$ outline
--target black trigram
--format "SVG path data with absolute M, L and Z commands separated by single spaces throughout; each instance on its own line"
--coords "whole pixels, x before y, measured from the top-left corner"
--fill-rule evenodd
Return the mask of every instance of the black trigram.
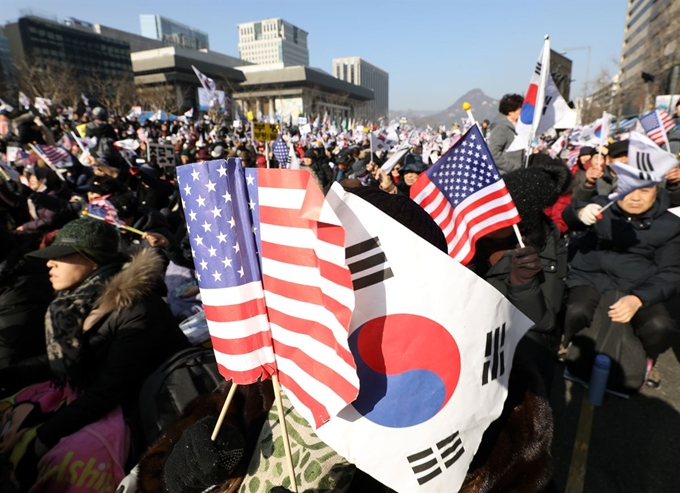
M 465 452 L 459 432 L 455 432 L 450 436 L 438 442 L 435 446 L 409 456 L 407 458 L 419 484 L 421 485 L 431 480 L 441 474 L 443 470 L 451 467 Z
M 638 169 L 645 172 L 654 172 L 654 170 L 649 153 L 638 152 L 636 155 L 636 164 Z
M 537 62 L 535 69 L 535 74 L 540 75 L 542 66 L 542 64 L 539 60 L 539 62 Z
M 552 96 L 545 96 L 544 104 L 542 112 L 543 115 L 545 115 L 548 108 L 553 98 Z
M 352 275 L 353 286 L 355 291 L 381 282 L 387 279 L 394 277 L 392 270 L 387 264 L 387 259 L 380 247 L 380 241 L 378 237 L 374 237 L 346 248 L 346 259 L 348 267 Z
M 490 380 L 494 380 L 505 373 L 504 355 L 505 331 L 506 327 L 504 322 L 502 326 L 497 328 L 492 331 L 487 333 L 486 338 L 485 358 L 487 358 L 483 366 L 482 385 L 486 385 Z

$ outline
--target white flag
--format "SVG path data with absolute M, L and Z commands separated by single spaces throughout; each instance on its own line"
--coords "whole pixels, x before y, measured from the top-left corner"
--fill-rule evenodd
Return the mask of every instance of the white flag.
M 459 490 L 486 428 L 502 413 L 516 344 L 533 324 L 495 289 L 459 263 L 356 195 L 346 193 L 336 182 L 329 192 L 320 216 L 330 207 L 344 225 L 346 260 L 352 274 L 356 304 L 350 324 L 349 344 L 356 362 L 360 381 L 360 391 L 357 399 L 316 431 L 319 438 L 358 467 L 389 487 L 401 492 L 451 492 Z M 415 254 L 420 261 L 412 262 Z
M 294 145 L 291 141 L 291 143 L 289 143 L 289 150 L 288 169 L 300 169 L 300 161 Z
M 558 122 L 567 117 L 572 111 L 560 93 L 550 74 L 550 51 L 549 40 L 546 39 L 544 46 L 539 56 L 537 64 L 533 73 L 529 87 L 525 97 L 520 116 L 515 129 L 517 134 L 513 142 L 507 150 L 508 152 L 527 149 L 531 143 L 530 140 L 535 138 L 546 132 Z
M 0 111 L 5 111 L 9 113 L 11 113 L 13 110 L 14 112 L 14 107 L 6 103 L 4 100 L 0 99 Z
M 189 119 L 193 117 L 194 109 L 195 108 L 192 108 L 190 109 L 184 113 L 184 118 L 185 116 L 188 120 Z
M 25 108 L 27 108 L 31 106 L 31 100 L 26 94 L 21 91 L 19 91 L 19 96 L 18 101 L 19 99 L 19 104 Z
M 202 86 L 209 94 L 211 99 L 212 99 L 215 92 L 217 88 L 214 80 L 208 77 L 197 69 L 193 64 L 192 67 Z
M 628 164 L 614 162 L 609 165 L 617 175 L 618 181 L 617 189 L 607 197 L 612 201 L 618 201 L 636 189 L 650 187 L 663 181 L 667 173 L 678 165 L 678 160 L 674 155 L 663 150 L 652 140 L 644 135 L 632 132 L 629 139 Z

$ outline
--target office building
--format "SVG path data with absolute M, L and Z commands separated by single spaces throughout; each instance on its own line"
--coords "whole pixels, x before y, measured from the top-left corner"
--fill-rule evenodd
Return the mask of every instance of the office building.
M 4 27 L 0 27 L 0 90 L 6 94 L 15 92 L 15 88 L 13 86 L 13 69 L 8 38 L 6 36 Z
M 130 45 L 126 42 L 102 36 L 82 26 L 69 26 L 52 20 L 34 16 L 25 16 L 14 23 L 6 24 L 5 35 L 8 41 L 12 59 L 15 63 L 21 61 L 50 64 L 67 67 L 77 76 L 87 75 L 95 73 L 103 77 L 131 77 Z
M 209 49 L 209 38 L 208 34 L 204 32 L 158 15 L 141 14 L 140 17 L 140 26 L 142 36 L 161 41 L 167 46 L 173 46 L 190 49 Z
M 619 84 L 619 112 L 624 115 L 636 113 L 643 110 L 651 101 L 651 97 L 656 94 L 676 94 L 680 92 L 680 3 L 676 0 L 628 0 L 626 20 L 620 61 Z M 652 76 L 654 81 L 645 82 L 642 77 L 643 72 Z
M 350 57 L 346 58 L 339 58 L 333 59 L 333 73 L 336 78 L 359 86 L 373 91 L 374 97 L 372 100 L 366 102 L 362 108 L 358 110 L 356 117 L 365 120 L 375 122 L 382 117 L 387 119 L 389 107 L 389 74 L 383 70 L 364 60 L 359 57 Z
M 240 58 L 255 64 L 272 64 L 281 63 L 285 66 L 309 66 L 309 53 L 307 41 L 308 36 L 307 32 L 281 19 L 276 18 L 240 24 L 238 25 L 239 39 L 238 45 Z
M 201 86 L 193 70 L 192 65 L 216 82 L 219 90 L 224 90 L 227 96 L 231 98 L 232 90 L 245 80 L 244 74 L 233 67 L 244 64 L 242 60 L 218 53 L 170 46 L 145 51 L 137 52 L 131 54 L 134 81 L 140 93 L 160 87 L 169 89 L 168 94 L 174 94 L 176 99 L 173 106 L 182 110 L 198 107 L 198 90 Z
M 288 121 L 292 119 L 294 123 L 296 116 L 327 115 L 338 123 L 344 119 L 357 118 L 357 112 L 362 109 L 366 101 L 373 99 L 373 91 L 338 79 L 323 71 L 309 67 L 299 66 L 285 67 L 282 63 L 277 65 L 254 65 L 237 67 L 244 75 L 246 80 L 240 83 L 238 90 L 233 95 L 233 100 L 238 106 L 241 115 L 246 115 L 248 111 L 252 111 L 256 118 L 261 118 L 268 121 Z

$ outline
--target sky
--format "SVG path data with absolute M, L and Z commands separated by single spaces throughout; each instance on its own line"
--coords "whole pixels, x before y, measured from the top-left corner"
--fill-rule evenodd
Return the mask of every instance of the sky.
M 0 0 L 0 23 L 15 21 L 28 8 L 36 15 L 48 15 L 62 19 L 72 17 L 139 34 L 139 14 L 159 14 L 209 33 L 211 50 L 238 57 L 238 23 L 280 17 L 309 33 L 310 65 L 331 72 L 333 58 L 359 56 L 389 73 L 389 106 L 391 110 L 443 110 L 470 89 L 479 88 L 494 99 L 511 92 L 523 94 L 526 90 L 546 33 L 550 36 L 551 48 L 565 54 L 573 61 L 571 98 L 582 96 L 588 61 L 588 46 L 591 54 L 588 78 L 591 82 L 606 68 L 611 75 L 616 74 L 623 35 L 627 2 L 623 0 L 417 0 L 238 0 Z

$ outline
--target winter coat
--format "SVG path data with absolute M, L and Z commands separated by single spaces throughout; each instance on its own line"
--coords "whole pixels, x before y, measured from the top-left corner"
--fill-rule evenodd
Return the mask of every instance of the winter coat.
M 531 331 L 539 333 L 551 333 L 556 325 L 556 316 L 561 307 L 564 290 L 564 279 L 567 273 L 567 251 L 566 246 L 560 235 L 559 231 L 553 222 L 546 218 L 541 225 L 543 229 L 544 245 L 539 248 L 539 255 L 542 267 L 542 272 L 526 285 L 514 285 L 510 283 L 513 250 L 508 250 L 495 265 L 490 266 L 487 259 L 482 258 L 479 251 L 473 261 L 476 273 L 482 277 L 502 294 L 516 307 L 532 320 L 535 324 Z
M 660 189 L 656 200 L 650 210 L 637 217 L 632 217 L 615 204 L 602 213 L 603 218 L 588 228 L 579 219 L 577 213 L 587 202 L 576 202 L 564 209 L 563 218 L 572 230 L 586 232 L 578 241 L 578 247 L 572 260 L 567 282 L 567 287 L 592 286 L 602 293 L 611 290 L 618 290 L 637 296 L 647 306 L 670 299 L 680 287 L 680 220 L 668 210 L 671 201 L 665 190 Z M 604 206 L 608 201 L 606 197 L 596 196 L 591 202 Z
M 507 116 L 500 114 L 490 126 L 487 141 L 494 160 L 501 174 L 503 175 L 520 168 L 523 166 L 523 159 L 524 151 L 505 152 L 508 147 L 512 144 L 517 134 L 514 126 Z
M 62 438 L 70 435 L 104 416 L 118 405 L 122 405 L 126 419 L 135 419 L 139 389 L 146 378 L 162 363 L 175 353 L 191 346 L 177 325 L 169 308 L 162 298 L 164 285 L 162 281 L 163 269 L 162 258 L 150 249 L 142 249 L 109 280 L 100 294 L 95 308 L 85 320 L 87 352 L 89 370 L 93 376 L 91 382 L 75 400 L 47 419 L 37 431 L 38 438 L 48 447 L 52 447 Z M 0 380 L 22 386 L 50 378 L 46 355 L 23 364 L 5 369 L 5 373 L 0 373 Z
M 34 192 L 28 197 L 11 192 L 5 185 L 0 187 L 0 203 L 4 203 L 11 208 L 16 208 L 27 207 L 33 219 L 21 225 L 24 232 L 47 232 L 62 227 L 70 218 L 70 214 L 67 213 L 68 207 L 68 203 L 67 198 L 69 194 L 67 186 L 43 192 Z
M 53 293 L 45 263 L 22 259 L 22 250 L 14 247 L 0 263 L 0 369 L 29 358 L 40 355 L 45 352 L 44 318 L 47 308 L 53 297 Z
M 680 116 L 675 116 L 673 119 L 676 126 L 667 133 L 667 134 L 671 151 L 675 156 L 680 156 Z

